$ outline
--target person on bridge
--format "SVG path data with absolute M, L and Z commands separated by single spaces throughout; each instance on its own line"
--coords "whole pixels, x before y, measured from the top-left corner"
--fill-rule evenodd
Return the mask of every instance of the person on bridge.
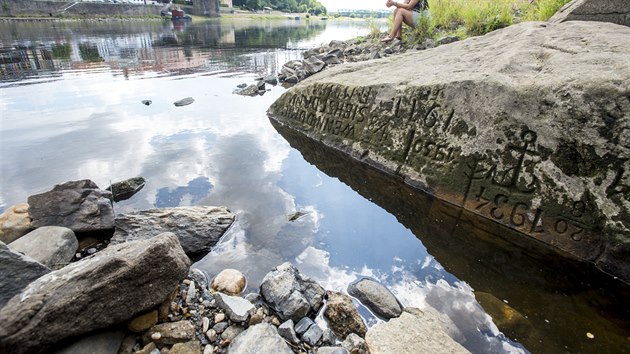
M 394 6 L 395 8 L 393 15 L 393 24 L 392 29 L 389 35 L 381 40 L 384 43 L 392 41 L 394 39 L 401 39 L 402 35 L 402 24 L 404 23 L 413 28 L 415 28 L 418 23 L 421 12 L 428 9 L 428 0 L 405 0 L 405 3 L 401 3 L 391 0 L 387 0 L 386 6 L 390 7 Z

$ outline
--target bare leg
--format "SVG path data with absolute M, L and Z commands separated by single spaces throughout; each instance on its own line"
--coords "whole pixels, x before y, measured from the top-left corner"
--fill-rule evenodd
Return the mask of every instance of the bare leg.
M 413 22 L 413 15 L 410 10 L 402 9 L 398 8 L 394 13 L 395 15 L 392 30 L 389 35 L 389 38 L 393 39 L 394 38 L 398 38 L 402 36 L 402 24 L 403 22 L 411 27 L 414 27 Z

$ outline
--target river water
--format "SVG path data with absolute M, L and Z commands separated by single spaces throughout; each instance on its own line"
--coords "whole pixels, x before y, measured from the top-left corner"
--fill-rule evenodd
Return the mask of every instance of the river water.
M 175 26 L 169 22 L 84 22 L 0 23 L 0 211 L 68 180 L 93 179 L 102 189 L 112 182 L 143 175 L 148 183 L 138 195 L 115 206 L 116 214 L 154 207 L 201 205 L 225 205 L 237 214 L 237 221 L 211 253 L 193 265 L 212 276 L 226 267 L 240 269 L 248 278 L 247 292 L 256 291 L 263 276 L 275 266 L 288 260 L 328 289 L 344 291 L 349 283 L 361 276 L 373 277 L 388 286 L 405 306 L 436 307 L 453 337 L 474 353 L 630 353 L 629 288 L 585 265 L 565 259 L 514 233 L 417 192 L 407 186 L 287 131 L 277 131 L 266 116 L 266 110 L 287 88 L 274 85 L 264 96 L 246 97 L 231 93 L 241 83 L 252 84 L 257 76 L 277 73 L 284 62 L 301 58 L 301 51 L 334 39 L 347 39 L 368 33 L 367 23 L 281 20 L 215 20 Z M 190 106 L 176 107 L 172 103 L 187 96 L 196 99 Z M 363 307 L 360 311 L 370 326 L 379 321 Z M 141 100 L 152 100 L 151 106 L 142 105 Z M 295 212 L 305 215 L 290 221 Z

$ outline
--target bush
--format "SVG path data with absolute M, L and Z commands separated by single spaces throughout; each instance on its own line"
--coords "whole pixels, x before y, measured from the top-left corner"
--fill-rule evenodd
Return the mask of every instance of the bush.
M 421 42 L 426 38 L 434 38 L 449 35 L 456 35 L 461 38 L 480 35 L 523 21 L 546 21 L 570 0 L 428 0 L 430 9 L 428 14 L 421 16 L 419 23 L 414 31 L 409 31 L 414 38 L 406 38 L 406 42 L 411 43 Z

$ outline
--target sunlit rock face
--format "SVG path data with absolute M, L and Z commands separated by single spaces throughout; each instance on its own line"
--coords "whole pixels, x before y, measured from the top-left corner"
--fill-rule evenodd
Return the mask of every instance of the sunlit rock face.
M 526 23 L 431 50 L 338 67 L 312 77 L 288 91 L 270 107 L 268 114 L 272 120 L 394 175 L 404 178 L 406 182 L 439 198 L 518 231 L 579 259 L 596 263 L 603 270 L 630 281 L 630 152 L 630 28 L 611 24 L 573 21 L 559 24 Z

